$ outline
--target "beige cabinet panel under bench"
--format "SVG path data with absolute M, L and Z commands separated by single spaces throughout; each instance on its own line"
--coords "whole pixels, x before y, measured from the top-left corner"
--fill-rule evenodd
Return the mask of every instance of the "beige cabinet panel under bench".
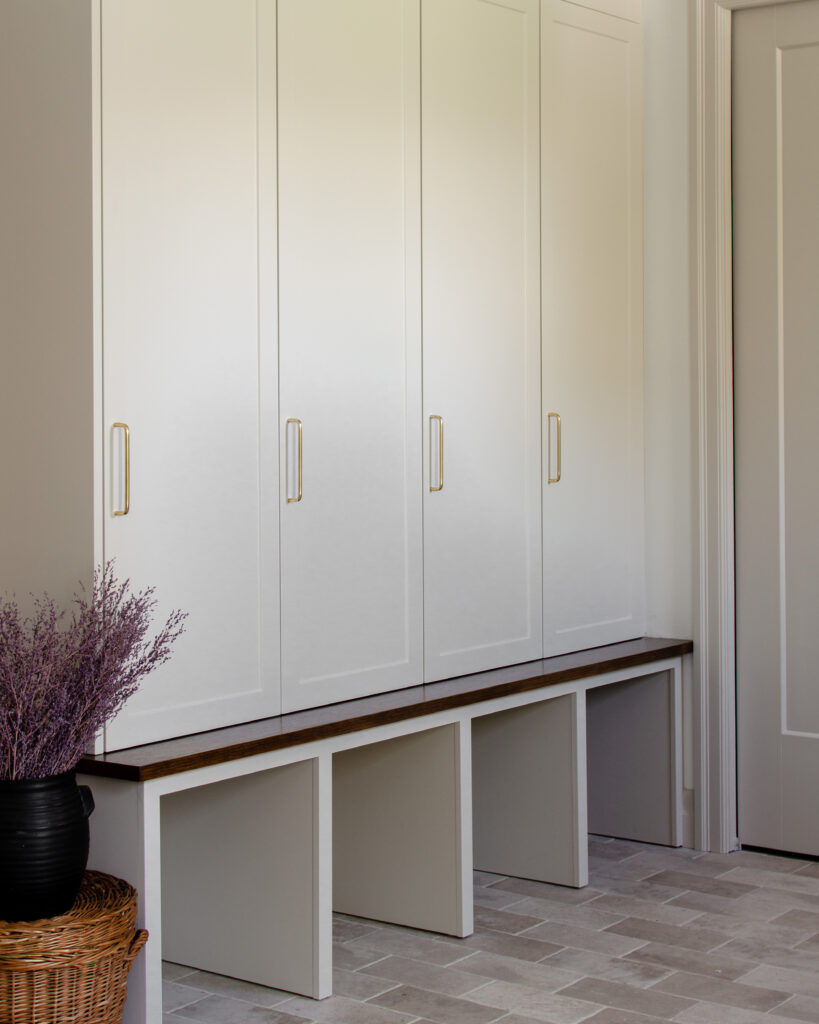
M 163 958 L 301 994 L 314 994 L 318 983 L 312 955 L 320 926 L 315 894 L 319 886 L 319 760 L 311 759 L 163 796 L 161 800 Z M 248 928 L 249 921 L 263 922 L 261 929 Z M 289 922 L 286 929 L 279 927 L 282 920 Z
M 586 807 L 586 773 L 585 702 L 583 693 L 575 693 L 474 718 L 472 725 L 473 743 L 474 845 L 475 868 L 479 870 L 574 887 L 586 886 L 588 879 Z
M 471 750 L 468 721 L 450 724 L 333 754 L 333 908 L 339 912 L 461 937 L 472 934 L 472 855 Z
M 658 673 L 609 685 L 589 688 L 586 695 L 586 747 L 588 782 L 588 833 L 678 847 L 682 842 L 682 810 L 680 800 L 682 781 L 682 751 L 674 736 L 681 734 L 681 702 L 679 681 L 670 673 Z

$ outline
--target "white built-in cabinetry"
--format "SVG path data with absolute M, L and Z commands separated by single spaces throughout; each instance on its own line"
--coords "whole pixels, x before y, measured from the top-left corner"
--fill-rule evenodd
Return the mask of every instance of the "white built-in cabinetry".
M 425 0 L 422 21 L 422 117 L 424 426 L 428 464 L 424 485 L 425 678 L 432 680 L 538 658 L 542 653 L 541 629 L 539 323 L 538 0 Z
M 643 635 L 645 629 L 644 570 L 642 159 L 642 42 L 639 0 L 613 0 L 592 7 L 564 0 L 543 0 L 541 61 L 542 111 L 543 408 L 544 482 L 543 493 L 544 655 L 549 656 Z
M 0 9 L 0 46 L 16 100 L 5 141 L 17 183 L 0 200 L 14 230 L 0 241 L 4 278 L 19 282 L 4 295 L 4 329 L 14 347 L 15 387 L 4 389 L 6 413 L 27 428 L 1 437 L 10 470 L 2 508 L 22 539 L 1 549 L 0 586 L 27 592 L 38 530 L 50 562 L 43 576 L 70 588 L 74 574 L 110 557 L 137 588 L 156 585 L 160 615 L 177 606 L 191 614 L 172 661 L 151 677 L 107 733 L 111 749 L 638 636 L 644 632 L 642 600 L 641 208 L 639 0 L 610 0 L 609 13 L 558 0 L 269 0 L 94 0 L 87 5 L 7 0 Z M 51 350 L 71 370 L 53 387 Z M 46 322 L 35 304 L 55 307 Z
M 190 614 L 172 662 L 151 675 L 107 733 L 112 748 L 270 714 L 279 707 L 277 617 L 276 344 L 273 195 L 258 186 L 275 172 L 274 129 L 275 43 L 264 5 L 248 0 L 219 3 L 194 0 L 131 0 L 103 4 L 100 32 L 101 139 L 98 170 L 101 189 L 100 278 L 102 357 L 103 487 L 103 553 L 136 587 L 156 586 L 160 614 L 178 606 Z
M 281 409 L 281 549 L 283 710 L 288 711 L 419 683 L 422 677 L 421 597 L 422 588 L 420 387 L 421 383 L 419 17 L 419 0 L 278 0 L 278 65 L 279 357 Z

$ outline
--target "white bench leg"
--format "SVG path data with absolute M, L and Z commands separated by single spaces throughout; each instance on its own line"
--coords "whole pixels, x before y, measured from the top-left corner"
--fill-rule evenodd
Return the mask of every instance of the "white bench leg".
M 138 891 L 137 927 L 149 929 L 149 941 L 134 963 L 128 977 L 128 994 L 123 1018 L 124 1024 L 151 1024 L 162 1019 L 162 972 L 159 809 L 158 798 L 152 796 L 150 790 L 139 784 L 105 778 L 78 775 L 78 781 L 91 787 L 95 802 L 95 810 L 90 819 L 91 842 L 88 868 L 103 871 L 130 882 Z
M 334 804 L 333 822 L 334 904 L 337 911 L 461 937 L 472 932 L 471 867 L 470 747 L 468 723 L 458 723 L 407 735 L 334 754 L 333 776 Z
M 577 887 L 588 884 L 588 867 L 586 819 L 586 764 L 584 695 L 582 691 L 473 719 L 473 764 L 475 867 L 485 871 Z

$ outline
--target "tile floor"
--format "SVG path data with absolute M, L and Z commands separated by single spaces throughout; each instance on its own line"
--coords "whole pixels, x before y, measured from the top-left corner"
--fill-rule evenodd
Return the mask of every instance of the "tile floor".
M 464 941 L 339 915 L 335 919 L 334 996 L 319 1002 L 166 963 L 163 1024 L 197 1021 L 215 1024 L 426 1024 L 592 1024 L 652 1024 L 663 1020 L 692 1024 L 779 1024 L 819 1021 L 819 863 L 749 852 L 718 856 L 593 837 L 590 843 L 590 885 L 581 891 L 478 872 L 475 876 L 475 934 Z

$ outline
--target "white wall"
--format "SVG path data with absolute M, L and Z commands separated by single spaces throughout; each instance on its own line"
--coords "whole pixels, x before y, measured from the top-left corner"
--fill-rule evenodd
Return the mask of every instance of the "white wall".
M 691 5 L 685 0 L 644 0 L 645 59 L 644 64 L 645 281 L 646 499 L 647 628 L 650 635 L 693 637 L 695 618 L 694 565 L 696 456 L 694 422 L 694 357 L 691 332 L 690 125 L 689 97 Z M 684 693 L 685 787 L 693 787 L 693 754 L 690 679 L 689 672 Z
M 645 176 L 645 314 L 647 568 L 648 630 L 650 634 L 691 637 L 693 628 L 693 550 L 694 504 L 693 362 L 691 340 L 690 285 L 689 64 L 689 5 L 683 0 L 645 0 L 644 172 Z

